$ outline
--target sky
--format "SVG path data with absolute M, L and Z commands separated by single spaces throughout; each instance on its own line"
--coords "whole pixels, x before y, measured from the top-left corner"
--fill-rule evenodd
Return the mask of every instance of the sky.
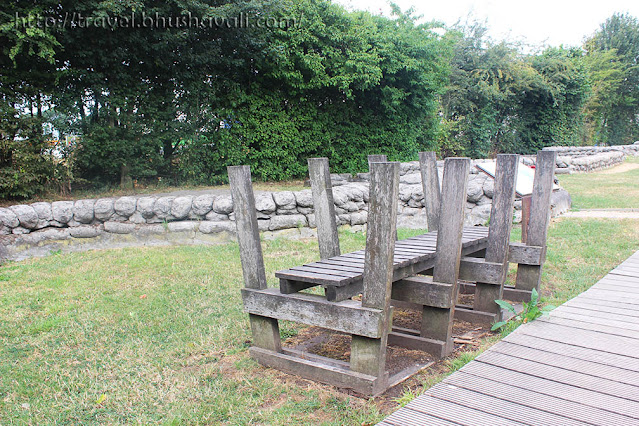
M 593 34 L 606 19 L 616 12 L 626 12 L 639 18 L 639 0 L 587 0 L 583 1 L 547 0 L 528 1 L 510 0 L 393 0 L 404 10 L 414 6 L 418 15 L 422 15 L 425 21 L 435 20 L 442 21 L 446 24 L 451 25 L 458 21 L 465 22 L 468 16 L 472 16 L 472 20 L 485 21 L 490 30 L 489 35 L 496 40 L 523 41 L 534 46 L 577 46 L 582 44 L 584 38 Z M 391 15 L 387 0 L 332 0 L 348 9 L 367 10 L 376 14 Z

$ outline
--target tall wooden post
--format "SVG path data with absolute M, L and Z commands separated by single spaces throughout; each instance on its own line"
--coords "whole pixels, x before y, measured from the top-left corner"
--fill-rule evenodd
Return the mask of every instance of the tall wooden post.
M 353 335 L 351 349 L 350 366 L 351 370 L 381 378 L 385 376 L 386 350 L 388 332 L 392 318 L 390 303 L 391 288 L 392 284 L 399 183 L 399 163 L 372 163 L 370 173 L 370 196 L 364 270 L 363 277 L 364 288 L 362 298 L 362 307 L 379 309 L 388 313 L 384 327 L 385 331 L 381 339 L 374 339 L 361 336 Z
M 329 167 L 329 162 L 327 158 L 308 158 L 309 174 L 311 185 L 318 236 L 319 247 L 321 260 L 340 255 L 339 239 L 335 215 L 335 211 Z
M 518 170 L 519 156 L 515 154 L 499 154 L 497 158 L 493 201 L 491 211 L 488 244 L 486 250 L 485 261 L 503 264 L 503 269 L 500 284 L 493 284 L 477 282 L 475 287 L 474 310 L 498 314 L 496 321 L 501 321 L 501 308 L 494 302 L 503 298 L 503 289 L 508 269 L 508 258 L 511 228 L 512 228 L 514 200 L 515 196 L 515 184 Z
M 252 188 L 250 166 L 230 166 L 227 167 L 235 215 L 237 233 L 245 287 L 251 289 L 267 289 L 267 283 L 257 221 L 254 193 Z M 281 343 L 277 319 L 270 318 L 249 314 L 254 346 L 277 352 L 281 352 Z
M 469 158 L 447 158 L 445 162 L 440 213 L 440 221 L 438 229 L 435 264 L 433 274 L 433 282 L 453 285 L 453 290 L 450 295 L 450 308 L 440 308 L 424 306 L 422 315 L 421 336 L 445 342 L 446 346 L 443 352 L 448 353 L 453 349 L 452 334 L 452 328 L 455 302 L 457 298 L 458 288 L 458 280 L 462 247 L 462 237 L 470 162 Z
M 369 173 L 371 170 L 371 163 L 380 162 L 386 162 L 387 160 L 387 156 L 383 154 L 371 154 L 373 155 L 368 155 Z
M 439 217 L 441 198 L 436 156 L 435 152 L 419 152 L 420 172 L 421 172 L 424 202 L 426 210 L 428 226 L 428 231 L 437 231 L 439 224 Z
M 538 152 L 537 156 L 530 215 L 527 232 L 526 245 L 531 246 L 545 247 L 546 245 L 548 227 L 550 222 L 550 210 L 551 198 L 553 187 L 557 151 L 542 151 Z M 522 290 L 532 291 L 533 288 L 539 291 L 543 265 L 543 260 L 540 265 L 533 265 L 519 264 L 517 273 L 515 289 Z

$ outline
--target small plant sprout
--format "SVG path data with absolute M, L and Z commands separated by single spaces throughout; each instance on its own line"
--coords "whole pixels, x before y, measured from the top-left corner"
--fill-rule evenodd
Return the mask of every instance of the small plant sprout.
M 540 308 L 539 304 L 540 300 L 539 295 L 536 289 L 533 289 L 531 293 L 531 300 L 523 304 L 523 309 L 521 313 L 517 313 L 515 307 L 509 302 L 502 300 L 498 300 L 494 301 L 502 308 L 510 312 L 515 316 L 510 320 L 518 326 L 525 323 L 533 321 L 543 315 L 548 315 L 550 311 L 556 307 L 552 305 L 547 305 Z M 508 321 L 499 321 L 492 325 L 491 331 L 494 331 L 503 327 L 510 322 Z

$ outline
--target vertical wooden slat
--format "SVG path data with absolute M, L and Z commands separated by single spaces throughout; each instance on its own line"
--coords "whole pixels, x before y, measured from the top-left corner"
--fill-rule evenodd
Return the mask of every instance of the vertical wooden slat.
M 515 193 L 515 184 L 518 170 L 519 156 L 515 154 L 499 154 L 497 158 L 493 201 L 491 210 L 489 234 L 485 258 L 486 262 L 502 263 L 504 267 L 501 284 L 497 285 L 478 282 L 475 289 L 474 310 L 494 313 L 498 315 L 497 321 L 501 320 L 501 309 L 494 301 L 503 298 L 503 288 L 508 268 L 508 256 L 510 237 L 513 219 L 513 212 Z
M 335 211 L 329 167 L 329 162 L 327 158 L 308 158 L 309 175 L 310 179 L 314 205 L 315 219 L 317 227 L 319 248 L 321 260 L 340 255 L 339 239 L 335 215 Z
M 388 313 L 385 329 L 388 330 L 390 323 L 390 300 L 393 271 L 393 262 L 399 186 L 399 163 L 372 163 L 370 177 L 370 196 L 364 271 L 363 278 L 364 288 L 362 298 L 362 306 L 370 308 L 382 309 Z M 350 365 L 352 370 L 381 378 L 385 373 L 385 368 L 387 333 L 380 339 L 372 339 L 354 335 L 352 340 Z
M 420 171 L 421 173 L 424 198 L 424 203 L 426 210 L 428 226 L 428 231 L 434 231 L 438 229 L 439 223 L 439 217 L 441 198 L 439 179 L 435 152 L 419 152 Z
M 371 154 L 373 155 L 368 155 L 369 173 L 371 169 L 371 163 L 380 162 L 386 162 L 388 157 L 384 154 Z
M 437 283 L 454 284 L 455 288 L 451 297 L 451 304 L 452 308 L 448 309 L 428 307 L 424 306 L 422 315 L 421 336 L 444 341 L 447 346 L 446 352 L 452 351 L 452 327 L 454 311 L 454 303 L 457 297 L 457 283 L 461 254 L 463 224 L 467 193 L 467 185 L 470 163 L 469 158 L 447 158 L 445 162 L 440 213 L 440 220 L 437 237 L 436 256 L 433 279 Z
M 556 157 L 556 151 L 539 151 L 537 157 L 531 204 L 531 209 L 526 241 L 526 245 L 546 247 L 548 226 L 550 222 L 550 211 L 551 197 L 553 188 Z M 518 289 L 531 291 L 534 289 L 539 290 L 543 265 L 529 265 L 519 264 L 517 274 L 515 287 Z
M 254 193 L 252 188 L 250 166 L 228 166 L 228 172 L 231 191 L 234 208 L 239 247 L 245 287 L 253 289 L 265 289 L 267 284 L 256 214 Z M 281 343 L 278 324 L 277 320 L 250 314 L 249 316 L 253 337 L 253 344 L 261 348 L 279 352 L 281 348 Z
M 252 187 L 250 166 L 228 166 L 228 171 L 231 193 L 234 206 L 235 218 L 245 287 L 253 289 L 265 289 L 267 284 L 257 221 L 254 195 Z

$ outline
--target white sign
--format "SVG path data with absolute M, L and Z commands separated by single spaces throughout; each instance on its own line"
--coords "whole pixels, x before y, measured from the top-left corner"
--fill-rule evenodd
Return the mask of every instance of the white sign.
M 516 192 L 519 197 L 530 195 L 532 194 L 534 179 L 535 169 L 520 163 L 518 167 L 518 172 L 516 180 Z M 493 160 L 477 164 L 478 168 L 486 173 L 494 179 L 496 168 L 496 161 Z M 553 191 L 560 188 L 557 184 L 553 184 Z

